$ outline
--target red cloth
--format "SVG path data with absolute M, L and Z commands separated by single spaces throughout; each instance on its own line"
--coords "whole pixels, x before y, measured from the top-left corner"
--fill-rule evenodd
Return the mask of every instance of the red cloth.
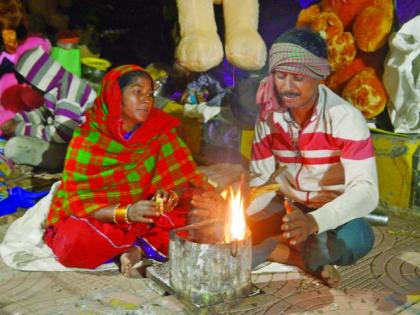
M 41 106 L 44 104 L 44 98 L 42 94 L 30 86 L 26 84 L 21 84 L 10 87 L 4 91 L 1 97 L 1 103 L 4 108 L 11 110 L 15 112 L 28 111 L 32 110 Z
M 186 224 L 188 209 L 177 208 L 170 212 L 156 219 L 154 224 L 150 225 L 141 223 L 120 225 L 100 222 L 91 217 L 80 218 L 71 216 L 53 226 L 48 227 L 44 235 L 44 241 L 51 248 L 55 255 L 57 260 L 63 265 L 68 267 L 93 269 L 125 252 L 130 247 L 135 243 L 137 237 L 143 238 L 155 248 L 162 255 L 167 256 L 168 252 L 169 238 L 169 230 L 175 228 L 183 226 Z

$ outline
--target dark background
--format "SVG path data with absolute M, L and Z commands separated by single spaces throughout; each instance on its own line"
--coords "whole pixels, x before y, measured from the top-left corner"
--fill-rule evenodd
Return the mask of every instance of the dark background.
M 68 17 L 68 28 L 81 31 L 81 43 L 86 44 L 94 52 L 100 52 L 101 57 L 109 59 L 115 65 L 127 63 L 135 63 L 145 66 L 153 62 L 161 62 L 172 64 L 175 47 L 179 38 L 178 31 L 176 0 L 104 0 L 100 1 L 88 0 L 62 0 L 57 2 L 56 11 Z M 269 47 L 276 37 L 286 29 L 294 26 L 300 7 L 298 0 L 260 0 L 259 32 Z M 26 1 L 26 5 L 30 20 L 30 31 L 47 35 L 54 44 L 58 29 L 53 27 L 30 11 Z M 214 5 L 215 16 L 219 34 L 223 40 L 223 11 L 221 5 Z
M 114 66 L 130 63 L 146 66 L 156 62 L 172 65 L 175 48 L 179 39 L 178 28 L 178 14 L 175 0 L 45 0 L 56 3 L 54 10 L 67 18 L 66 28 L 79 31 L 81 35 L 81 44 L 86 44 L 93 53 L 100 53 L 100 57 L 110 60 Z M 255 94 L 258 83 L 265 73 L 264 69 L 254 72 L 248 72 L 231 66 L 225 59 L 223 63 L 210 71 L 224 87 L 231 87 L 235 81 L 236 87 L 230 95 L 229 101 L 233 114 L 240 125 L 247 128 L 252 127 L 256 113 L 255 100 Z M 276 37 L 286 30 L 294 26 L 299 12 L 302 8 L 321 1 L 317 0 L 260 0 L 259 25 L 258 30 L 269 49 Z M 23 0 L 28 13 L 30 30 L 47 36 L 54 45 L 59 29 L 30 10 L 29 0 Z M 405 22 L 420 13 L 420 0 L 394 0 L 396 7 L 396 19 L 394 25 L 395 31 Z M 223 10 L 221 5 L 214 5 L 214 11 L 219 34 L 223 43 Z M 378 116 L 379 127 L 388 130 L 392 129 L 386 111 Z M 384 47 L 384 56 L 388 48 Z

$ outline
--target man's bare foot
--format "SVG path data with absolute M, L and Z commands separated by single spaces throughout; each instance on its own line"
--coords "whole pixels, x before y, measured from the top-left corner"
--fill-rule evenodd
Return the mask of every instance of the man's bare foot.
M 338 270 L 335 266 L 331 265 L 325 265 L 322 270 L 320 274 L 321 277 L 323 281 L 331 287 L 336 287 L 340 281 L 341 280 L 341 276 Z
M 142 276 L 138 270 L 136 269 L 138 268 L 133 268 L 137 263 L 141 261 L 142 257 L 142 253 L 140 248 L 136 247 L 132 246 L 134 247 L 131 247 L 124 253 L 120 256 L 121 270 L 122 275 L 133 278 L 137 277 L 137 278 Z

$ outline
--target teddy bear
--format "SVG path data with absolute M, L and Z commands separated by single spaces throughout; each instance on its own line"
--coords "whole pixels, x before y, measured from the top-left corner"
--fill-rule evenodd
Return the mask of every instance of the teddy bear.
M 393 19 L 393 7 L 392 0 L 322 0 L 317 4 L 312 4 L 300 12 L 296 23 L 297 27 L 307 27 L 318 33 L 326 40 L 328 52 L 328 59 L 333 73 L 327 78 L 326 83 L 330 88 L 361 110 L 366 119 L 370 119 L 378 115 L 384 110 L 387 100 L 387 95 L 380 79 L 383 71 L 382 64 L 378 66 L 378 61 L 382 60 L 381 51 L 385 44 L 391 31 Z
M 180 40 L 175 51 L 175 61 L 187 70 L 195 72 L 204 72 L 216 66 L 222 62 L 224 53 L 222 43 L 217 32 L 217 27 L 214 14 L 214 4 L 222 4 L 225 30 L 225 43 L 224 47 L 227 59 L 232 65 L 245 70 L 256 70 L 262 68 L 265 64 L 267 52 L 266 45 L 257 30 L 258 26 L 259 4 L 258 0 L 177 0 L 178 15 L 178 19 L 180 31 Z
M 365 52 L 374 52 L 384 45 L 392 29 L 393 15 L 393 0 L 322 0 L 322 6 L 324 11 L 332 11 L 338 16 L 343 23 L 343 27 L 347 29 L 351 27 L 358 48 Z

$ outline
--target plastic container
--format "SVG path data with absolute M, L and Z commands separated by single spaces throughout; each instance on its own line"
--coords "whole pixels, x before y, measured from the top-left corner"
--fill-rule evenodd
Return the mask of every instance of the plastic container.
M 51 53 L 51 57 L 61 64 L 66 70 L 80 77 L 81 73 L 80 48 L 79 50 L 78 46 L 79 40 L 79 36 L 77 32 L 67 31 L 69 32 L 63 32 L 58 35 L 57 38 L 56 46 L 52 48 Z
M 67 37 L 59 38 L 57 40 L 57 46 L 61 48 L 68 49 L 74 49 L 78 47 L 79 39 L 79 37 L 75 36 L 71 37 Z
M 111 66 L 111 62 L 105 59 L 93 57 L 84 57 L 81 59 L 82 69 L 82 77 L 89 81 L 90 84 L 99 94 L 101 81 L 103 77 Z
M 87 79 L 93 82 L 99 83 L 102 79 L 108 69 L 112 65 L 111 62 L 105 59 L 98 58 L 92 57 L 84 57 L 81 59 L 82 67 L 82 76 Z

